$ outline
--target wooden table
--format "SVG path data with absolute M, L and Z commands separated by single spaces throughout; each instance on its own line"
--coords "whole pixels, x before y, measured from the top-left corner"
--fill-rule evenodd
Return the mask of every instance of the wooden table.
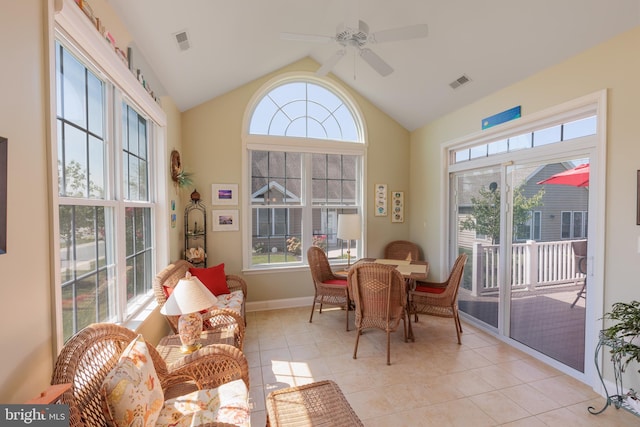
M 312 383 L 305 385 L 277 390 L 269 393 L 266 400 L 267 414 L 267 426 L 273 427 L 278 426 L 294 426 L 298 427 L 311 426 L 345 426 L 354 427 L 363 425 L 344 396 L 337 383 L 327 380 Z
M 163 337 L 159 342 L 156 348 L 159 353 L 168 365 L 184 357 L 186 355 L 181 350 L 181 342 L 178 334 Z M 208 331 L 203 331 L 201 335 L 200 342 L 203 347 L 212 344 L 228 344 L 237 347 L 236 337 L 233 329 L 223 329 L 222 330 Z

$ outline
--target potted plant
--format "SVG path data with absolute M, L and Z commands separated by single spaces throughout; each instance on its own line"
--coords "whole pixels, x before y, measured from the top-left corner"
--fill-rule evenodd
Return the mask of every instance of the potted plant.
M 633 361 L 640 363 L 640 301 L 632 301 L 629 303 L 614 303 L 610 312 L 606 313 L 603 318 L 614 322 L 613 324 L 602 331 L 604 336 L 617 344 L 611 348 L 612 359 L 619 357 L 622 363 L 621 367 L 622 371 Z M 624 397 L 628 405 L 638 414 L 640 414 L 640 398 L 632 388 Z
M 618 302 L 613 304 L 611 311 L 605 314 L 604 318 L 614 322 L 612 325 L 603 330 L 604 335 L 611 340 L 620 340 L 621 345 L 612 350 L 612 354 L 620 354 L 624 361 L 623 368 L 627 366 L 632 360 L 640 363 L 640 301 L 633 301 L 629 303 Z

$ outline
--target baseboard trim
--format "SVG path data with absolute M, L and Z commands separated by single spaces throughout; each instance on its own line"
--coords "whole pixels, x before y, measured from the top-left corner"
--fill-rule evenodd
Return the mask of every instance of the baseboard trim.
M 246 311 L 249 312 L 262 311 L 280 309 L 302 307 L 310 307 L 313 301 L 313 297 L 300 297 L 298 298 L 280 299 L 274 300 L 251 302 L 246 302 Z

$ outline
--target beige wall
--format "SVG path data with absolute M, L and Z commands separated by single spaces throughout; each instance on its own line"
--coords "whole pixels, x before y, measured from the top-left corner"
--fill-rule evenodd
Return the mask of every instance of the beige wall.
M 637 246 L 640 229 L 635 224 L 636 198 L 636 170 L 640 169 L 640 146 L 637 133 L 640 63 L 637 47 L 640 43 L 640 29 L 636 29 L 438 120 L 410 134 L 365 99 L 349 90 L 364 113 L 369 139 L 367 195 L 368 199 L 368 256 L 378 256 L 387 240 L 409 237 L 421 245 L 435 269 L 432 275 L 438 275 L 441 218 L 440 213 L 441 160 L 439 146 L 443 142 L 477 131 L 481 117 L 521 104 L 525 115 L 603 88 L 609 88 L 606 233 L 605 248 L 605 307 L 618 300 L 640 299 L 640 287 L 634 279 L 640 275 Z M 12 12 L 0 14 L 0 50 L 3 56 L 0 87 L 4 102 L 0 103 L 0 135 L 9 138 L 8 199 L 8 253 L 0 256 L 0 324 L 4 325 L 0 338 L 4 344 L 0 369 L 0 403 L 19 403 L 39 393 L 49 382 L 54 358 L 51 295 L 52 248 L 50 218 L 50 189 L 47 129 L 48 90 L 46 86 L 48 49 L 45 40 L 47 3 L 40 0 L 0 0 L 0 9 Z M 243 113 L 252 94 L 274 73 L 181 114 L 170 100 L 163 98 L 162 104 L 168 115 L 167 154 L 174 147 L 182 150 L 185 168 L 196 173 L 195 182 L 207 206 L 211 204 L 210 183 L 241 183 L 240 135 Z M 309 295 L 312 291 L 307 271 L 294 273 L 247 275 L 250 302 Z M 373 217 L 373 184 L 388 183 L 390 190 L 405 190 L 406 199 L 406 223 L 391 225 L 389 217 Z M 240 272 L 242 251 L 240 233 L 209 233 L 209 262 L 226 262 L 229 272 Z M 182 211 L 190 190 L 175 196 L 170 185 L 168 199 L 176 198 L 177 226 L 169 231 L 171 259 L 179 257 L 182 249 Z M 165 326 L 155 312 L 150 321 L 139 328 L 153 337 Z M 280 71 L 315 70 L 317 63 L 306 58 Z
M 430 202 L 440 200 L 443 165 L 440 144 L 478 131 L 482 118 L 520 104 L 524 116 L 603 89 L 608 89 L 605 238 L 604 245 L 604 311 L 608 311 L 614 302 L 640 300 L 640 285 L 636 278 L 640 276 L 638 245 L 640 228 L 636 223 L 636 171 L 640 169 L 639 119 L 640 115 L 640 56 L 637 51 L 640 44 L 640 26 L 628 32 L 557 65 L 437 120 L 411 134 L 411 198 L 420 201 L 411 205 L 411 236 L 423 247 L 432 266 L 431 274 L 441 279 L 447 272 L 439 271 L 442 259 L 440 227 L 444 222 L 439 204 Z M 636 372 L 629 372 L 626 386 L 637 387 L 640 377 Z
M 3 102 L 0 102 L 0 136 L 8 138 L 8 183 L 7 220 L 8 224 L 7 253 L 0 256 L 0 322 L 3 326 L 0 338 L 3 344 L 0 372 L 0 403 L 19 403 L 35 396 L 49 384 L 55 358 L 52 297 L 52 248 L 56 243 L 51 241 L 50 209 L 50 160 L 48 150 L 48 63 L 48 9 L 54 0 L 0 0 L 0 35 L 0 50 L 2 57 L 0 88 Z M 139 328 L 147 338 L 153 341 L 167 332 L 167 324 L 155 310 Z M 179 144 L 180 113 L 163 99 L 170 126 L 178 130 L 168 132 L 168 147 Z M 179 234 L 170 232 L 171 253 L 177 253 Z M 109 8 L 100 9 L 100 16 L 110 21 Z M 128 36 L 118 30 L 124 40 Z
M 50 264 L 48 168 L 49 164 L 46 147 L 45 109 L 48 102 L 45 86 L 44 60 L 45 2 L 38 0 L 11 1 L 1 0 L 0 10 L 11 10 L 11 13 L 0 13 L 0 51 L 2 55 L 0 90 L 3 100 L 0 104 L 0 136 L 8 138 L 8 148 L 7 253 L 0 256 L 0 322 L 2 329 L 3 352 L 0 367 L 0 402 L 19 402 L 49 382 L 52 366 L 52 335 L 51 324 L 52 312 L 49 279 Z
M 215 183 L 237 183 L 241 188 L 242 176 L 242 121 L 250 99 L 263 84 L 277 75 L 294 71 L 314 71 L 320 66 L 308 57 L 275 72 L 189 110 L 183 114 L 183 132 L 184 164 L 186 169 L 195 172 L 195 184 L 211 216 L 211 195 L 210 184 Z M 368 198 L 368 219 L 367 251 L 369 256 L 381 256 L 384 244 L 391 240 L 408 238 L 410 215 L 403 224 L 390 222 L 390 217 L 373 217 L 373 192 L 375 183 L 387 183 L 390 190 L 409 192 L 409 176 L 407 167 L 409 132 L 343 83 L 335 80 L 353 96 L 364 116 L 369 142 L 367 161 L 368 181 L 365 188 Z M 308 271 L 278 273 L 250 274 L 245 276 L 248 286 L 248 298 L 249 302 L 312 296 L 313 290 Z M 238 274 L 242 268 L 242 249 L 241 232 L 212 232 L 208 230 L 208 266 L 224 262 L 227 273 Z M 413 202 L 408 196 L 405 204 L 409 205 Z

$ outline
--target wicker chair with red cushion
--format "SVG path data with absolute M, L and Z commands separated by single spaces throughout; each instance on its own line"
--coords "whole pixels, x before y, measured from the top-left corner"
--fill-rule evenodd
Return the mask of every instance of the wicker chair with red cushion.
M 309 322 L 311 323 L 315 309 L 316 302 L 320 304 L 320 314 L 324 304 L 342 307 L 345 311 L 346 321 L 346 330 L 349 331 L 349 323 L 348 310 L 350 300 L 347 285 L 347 280 L 336 275 L 332 271 L 328 260 L 324 250 L 315 246 L 311 246 L 306 253 L 315 290 L 312 308 Z
M 467 254 L 460 254 L 456 260 L 447 280 L 443 282 L 438 282 L 417 281 L 414 289 L 409 292 L 409 305 L 410 315 L 413 314 L 417 323 L 418 319 L 418 314 L 425 314 L 443 317 L 449 317 L 454 319 L 458 341 L 461 345 L 461 337 L 462 329 L 459 317 L 457 297 L 467 259 Z
M 349 292 L 355 302 L 355 323 L 357 328 L 356 341 L 353 356 L 354 360 L 357 354 L 359 339 L 363 329 L 374 328 L 387 332 L 387 365 L 390 365 L 390 333 L 396 331 L 402 319 L 404 329 L 404 341 L 407 342 L 407 314 L 406 282 L 399 271 L 394 266 L 375 263 L 359 263 L 350 269 L 348 277 Z

